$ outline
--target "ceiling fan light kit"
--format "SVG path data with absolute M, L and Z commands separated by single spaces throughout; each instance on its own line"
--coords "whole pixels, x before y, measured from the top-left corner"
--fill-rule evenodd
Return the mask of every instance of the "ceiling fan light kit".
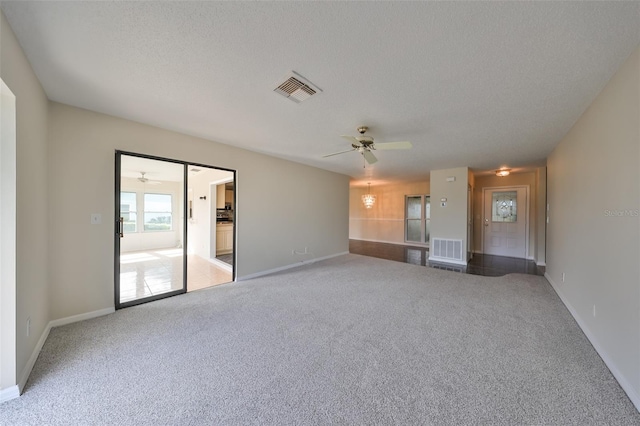
M 374 143 L 374 138 L 370 136 L 366 136 L 365 133 L 369 128 L 366 126 L 359 126 L 357 129 L 359 136 L 341 135 L 341 137 L 347 140 L 351 143 L 352 149 L 329 154 L 323 156 L 324 158 L 349 152 L 356 151 L 362 154 L 366 162 L 370 164 L 375 164 L 378 160 L 372 151 L 379 150 L 388 150 L 409 149 L 413 147 L 410 141 L 404 141 L 381 143 Z
M 138 180 L 139 181 L 146 185 L 147 183 L 151 185 L 157 185 L 163 183 L 159 181 L 151 181 L 146 177 L 145 176 L 147 172 L 142 172 L 143 171 L 140 172 L 141 176 L 137 178 Z

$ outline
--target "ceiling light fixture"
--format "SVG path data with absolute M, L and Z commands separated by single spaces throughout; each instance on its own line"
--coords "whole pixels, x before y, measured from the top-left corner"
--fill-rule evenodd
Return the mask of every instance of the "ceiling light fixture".
M 368 183 L 368 193 L 362 196 L 362 200 L 366 209 L 371 209 L 375 203 L 376 199 L 376 196 L 371 194 L 370 191 L 370 183 Z
M 496 176 L 501 177 L 505 177 L 509 175 L 511 171 L 511 169 L 505 168 L 501 168 L 501 169 L 495 171 Z

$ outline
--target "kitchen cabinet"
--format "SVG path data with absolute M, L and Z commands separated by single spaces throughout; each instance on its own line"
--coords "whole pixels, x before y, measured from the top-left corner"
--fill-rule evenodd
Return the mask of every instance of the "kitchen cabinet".
M 216 192 L 216 208 L 220 209 L 224 209 L 225 207 L 225 203 L 226 193 L 225 186 L 226 185 L 222 184 L 221 185 L 217 185 Z
M 216 255 L 232 253 L 233 251 L 233 224 L 218 224 L 216 230 Z
M 232 190 L 227 189 L 226 191 L 225 189 L 225 203 L 231 205 L 231 209 L 233 210 L 234 208 L 233 201 L 234 195 L 234 191 Z

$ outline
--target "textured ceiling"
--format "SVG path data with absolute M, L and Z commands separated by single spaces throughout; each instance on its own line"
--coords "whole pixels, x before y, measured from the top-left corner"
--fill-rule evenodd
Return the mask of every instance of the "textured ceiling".
M 2 2 L 2 8 L 51 100 L 274 155 L 374 182 L 428 177 L 430 170 L 464 165 L 483 172 L 505 165 L 522 168 L 541 164 L 640 41 L 640 2 L 295 2 Z M 366 124 L 377 141 L 411 140 L 414 150 L 377 152 L 379 163 L 364 168 L 361 155 L 350 153 L 324 159 L 321 155 L 350 148 L 340 134 L 355 134 L 356 126 Z M 274 86 L 292 69 L 322 88 L 323 92 L 298 105 L 273 92 Z

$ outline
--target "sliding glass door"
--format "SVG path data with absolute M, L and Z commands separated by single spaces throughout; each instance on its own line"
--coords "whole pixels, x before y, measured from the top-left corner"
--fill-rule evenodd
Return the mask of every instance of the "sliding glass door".
M 132 154 L 117 152 L 116 156 L 115 249 L 115 272 L 116 276 L 115 295 L 116 308 L 122 308 L 186 292 L 186 231 L 185 210 L 186 166 L 180 162 Z
M 126 152 L 116 151 L 115 211 L 115 307 L 118 309 L 230 282 L 235 279 L 236 191 L 236 172 L 231 170 Z
M 412 195 L 406 196 L 405 205 L 405 242 L 425 244 L 429 244 L 430 238 L 430 195 Z

